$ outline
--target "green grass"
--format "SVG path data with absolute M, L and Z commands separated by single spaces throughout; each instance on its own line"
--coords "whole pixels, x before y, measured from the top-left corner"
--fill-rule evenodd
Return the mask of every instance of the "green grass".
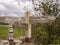
M 20 36 L 24 36 L 25 35 L 25 31 L 20 29 L 15 28 L 14 31 L 14 38 L 19 38 Z
M 8 32 L 9 28 L 8 25 L 0 25 L 0 40 L 3 39 L 8 39 Z M 22 34 L 22 36 L 26 34 L 25 33 L 24 30 L 22 30 L 15 28 L 14 31 L 14 38 L 17 38 L 21 36 Z

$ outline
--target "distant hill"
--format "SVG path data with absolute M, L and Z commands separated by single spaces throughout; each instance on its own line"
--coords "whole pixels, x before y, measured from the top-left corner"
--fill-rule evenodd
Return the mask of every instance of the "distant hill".
M 7 17 L 0 17 L 0 22 L 4 22 L 6 18 Z
M 7 16 L 5 17 L 0 17 L 0 23 L 8 23 L 9 20 L 12 19 L 16 20 L 17 18 L 18 17 Z

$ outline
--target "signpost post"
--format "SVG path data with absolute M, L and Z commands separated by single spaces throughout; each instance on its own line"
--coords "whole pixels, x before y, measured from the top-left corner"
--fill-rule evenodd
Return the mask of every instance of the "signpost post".
M 32 45 L 30 44 L 31 42 L 31 28 L 30 17 L 30 12 L 28 10 L 26 13 L 25 19 L 25 23 L 27 23 L 27 27 L 28 25 L 26 32 L 25 43 L 27 45 Z

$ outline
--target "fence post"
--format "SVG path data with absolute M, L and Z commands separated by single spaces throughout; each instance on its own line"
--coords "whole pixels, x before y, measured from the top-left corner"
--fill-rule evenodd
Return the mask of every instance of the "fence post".
M 13 26 L 10 22 L 9 27 L 9 36 L 8 34 L 9 38 L 9 45 L 14 45 L 13 36 Z

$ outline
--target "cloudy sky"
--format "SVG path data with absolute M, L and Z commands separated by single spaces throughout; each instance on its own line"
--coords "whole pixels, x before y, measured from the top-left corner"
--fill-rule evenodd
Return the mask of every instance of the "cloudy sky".
M 20 15 L 23 16 L 25 13 L 26 11 L 26 9 L 29 10 L 32 13 L 33 12 L 33 5 L 32 5 L 32 2 L 28 0 L 0 0 L 0 16 L 17 16 L 17 15 Z M 18 3 L 18 1 L 20 2 Z M 18 5 L 18 4 L 20 4 Z M 19 6 L 20 5 L 20 6 Z M 25 7 L 25 8 L 24 8 Z
M 27 7 L 27 10 L 32 11 L 32 3 L 31 2 L 27 0 L 0 0 L 0 16 L 15 16 L 20 15 L 24 15 L 24 14 L 26 10 Z M 18 3 L 19 4 L 21 5 L 19 7 Z M 17 2 L 19 1 L 19 3 Z M 25 8 L 24 9 L 24 7 L 25 7 Z M 24 10 L 25 10 L 25 11 L 24 12 Z

